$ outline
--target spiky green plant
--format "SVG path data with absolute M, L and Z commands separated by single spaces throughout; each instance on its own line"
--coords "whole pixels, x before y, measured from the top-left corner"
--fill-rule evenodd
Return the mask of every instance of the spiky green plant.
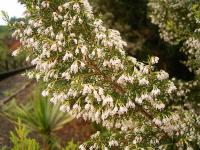
M 37 88 L 30 100 L 30 102 L 24 106 L 22 105 L 18 105 L 15 100 L 11 101 L 7 106 L 5 106 L 3 111 L 6 116 L 12 121 L 16 123 L 19 117 L 23 123 L 32 131 L 38 133 L 43 140 L 44 147 L 47 149 L 51 149 L 54 147 L 58 147 L 55 132 L 56 131 L 62 128 L 65 124 L 73 119 L 69 114 L 61 112 L 60 109 L 60 104 L 53 105 L 49 102 L 48 98 L 45 98 L 40 95 L 40 88 L 41 87 Z
M 88 0 L 53 0 L 49 1 L 45 0 L 40 1 L 30 0 L 31 1 L 20 0 L 27 7 L 26 17 L 27 21 L 14 23 L 16 29 L 13 35 L 21 41 L 21 47 L 13 53 L 15 55 L 24 52 L 30 55 L 27 60 L 30 60 L 32 64 L 36 66 L 35 70 L 26 74 L 31 78 L 35 78 L 43 81 L 47 83 L 46 89 L 42 92 L 44 96 L 49 95 L 53 103 L 62 102 L 61 110 L 69 112 L 78 118 L 82 118 L 95 122 L 104 126 L 108 129 L 107 133 L 98 132 L 92 136 L 90 141 L 79 146 L 80 150 L 93 149 L 102 149 L 106 150 L 111 149 L 122 150 L 143 149 L 173 149 L 198 148 L 200 136 L 197 126 L 200 122 L 197 114 L 190 110 L 185 110 L 182 105 L 173 105 L 169 107 L 170 98 L 174 95 L 176 88 L 173 81 L 169 80 L 169 75 L 164 71 L 155 71 L 155 65 L 159 59 L 158 57 L 152 57 L 146 62 L 137 61 L 136 58 L 128 56 L 125 50 L 128 44 L 122 38 L 117 30 L 107 29 L 102 20 L 95 16 Z

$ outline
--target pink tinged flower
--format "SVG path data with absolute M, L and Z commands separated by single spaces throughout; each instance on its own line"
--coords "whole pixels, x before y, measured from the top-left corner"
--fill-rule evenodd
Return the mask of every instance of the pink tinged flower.
M 113 115 L 117 114 L 118 110 L 119 110 L 117 106 L 115 106 L 111 113 L 111 115 Z
M 47 1 L 43 1 L 41 4 L 42 8 L 49 8 L 49 2 Z
M 149 83 L 149 81 L 147 79 L 143 78 L 139 80 L 139 85 L 148 85 Z
M 92 92 L 92 90 L 90 86 L 88 85 L 84 85 L 83 91 L 82 94 L 84 95 L 93 93 Z
M 129 108 L 135 108 L 135 103 L 133 103 L 133 102 L 129 100 L 126 104 L 126 107 Z
M 51 50 L 56 51 L 58 50 L 58 47 L 56 43 L 55 43 L 51 46 Z
M 97 27 L 101 26 L 103 23 L 104 22 L 100 19 L 96 19 L 94 22 L 94 26 Z
M 146 66 L 140 65 L 140 72 L 143 74 L 148 74 L 149 72 L 149 68 Z
M 82 150 L 86 150 L 85 146 L 83 144 L 79 146 L 79 149 Z
M 156 118 L 154 118 L 153 121 L 156 125 L 161 126 L 163 124 L 161 120 Z
M 17 56 L 19 54 L 19 50 L 16 50 L 12 52 L 12 56 Z
M 101 97 L 100 96 L 96 90 L 94 90 L 93 93 L 94 97 L 96 98 L 98 102 L 102 101 Z
M 163 110 L 165 108 L 165 104 L 161 103 L 162 104 L 156 104 L 155 108 L 159 110 Z
M 72 58 L 73 58 L 73 56 L 70 52 L 66 52 L 65 56 L 63 57 L 63 61 L 66 61 Z
M 103 96 L 104 95 L 104 91 L 103 88 L 100 87 L 99 90 L 99 95 Z
M 42 90 L 42 95 L 43 97 L 47 97 L 49 95 L 49 91 L 48 90 L 44 90 L 43 92 Z
M 111 140 L 110 142 L 109 140 L 109 145 L 110 147 L 114 146 L 118 146 L 120 144 L 115 140 Z
M 60 41 L 63 41 L 64 40 L 64 36 L 63 33 L 60 33 L 56 35 L 56 39 Z
M 89 111 L 91 107 L 91 105 L 90 104 L 86 104 L 85 106 L 85 110 Z
M 77 73 L 79 68 L 78 69 L 78 65 L 77 62 L 75 62 L 71 65 L 70 69 L 71 73 L 77 74 L 75 73 Z
M 158 74 L 157 72 L 157 79 L 160 80 L 164 80 L 169 78 L 169 74 L 166 72 L 162 70 L 162 72 L 161 70 Z
M 167 93 L 171 94 L 171 93 L 177 89 L 173 82 L 172 81 L 169 85 L 168 90 L 167 88 Z
M 97 111 L 95 114 L 95 120 L 99 120 L 101 114 L 100 111 Z
M 136 97 L 135 100 L 136 103 L 141 104 L 142 104 L 143 100 L 142 98 Z
M 80 64 L 81 69 L 85 69 L 86 64 L 82 62 Z
M 159 60 L 159 58 L 157 57 L 151 57 L 151 61 L 150 59 L 151 64 L 157 64 Z
M 63 11 L 63 7 L 62 6 L 58 6 L 58 9 L 61 13 Z
M 110 96 L 106 96 L 103 100 L 103 106 L 107 105 L 108 103 L 111 107 L 113 104 L 113 98 Z
M 121 106 L 118 111 L 119 116 L 120 115 L 128 112 L 128 109 L 125 107 Z
M 32 35 L 33 31 L 30 27 L 29 27 L 25 29 L 24 32 L 25 34 L 29 36 Z
M 81 50 L 81 52 L 84 56 L 87 55 L 88 51 L 87 47 L 86 46 L 82 46 L 80 50 Z
M 109 61 L 105 60 L 104 59 L 103 66 L 108 67 L 106 66 L 110 67 L 111 65 Z
M 100 58 L 103 56 L 103 49 L 99 48 L 95 51 L 97 51 L 97 55 L 99 59 Z
M 122 84 L 122 85 L 126 84 L 126 79 L 125 75 L 121 75 L 117 81 L 118 84 Z
M 161 93 L 160 89 L 156 88 L 154 88 L 151 92 L 152 97 L 153 96 L 156 96 L 160 94 Z
M 64 72 L 63 74 L 62 72 L 62 78 L 63 76 L 66 80 L 70 80 L 71 78 L 71 76 L 69 72 Z
M 78 14 L 80 11 L 80 7 L 78 3 L 75 3 L 73 6 L 73 10 L 75 10 Z
M 63 4 L 63 6 L 65 9 L 69 8 L 70 4 L 68 1 L 67 3 Z

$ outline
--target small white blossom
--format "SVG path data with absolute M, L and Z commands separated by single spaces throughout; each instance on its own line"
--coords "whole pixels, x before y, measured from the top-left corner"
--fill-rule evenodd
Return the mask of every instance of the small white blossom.
M 41 4 L 42 8 L 49 8 L 49 2 L 47 1 L 43 1 Z
M 75 10 L 78 14 L 80 11 L 80 7 L 78 3 L 75 3 L 73 6 L 73 10 Z
M 169 78 L 169 74 L 168 73 L 164 71 L 159 71 L 161 72 L 157 73 L 157 79 L 160 80 L 164 80 Z
M 71 65 L 70 69 L 72 74 L 73 72 L 75 75 L 78 71 L 79 70 L 78 63 L 76 61 Z
M 142 98 L 136 97 L 135 100 L 136 103 L 141 104 L 142 104 L 143 100 Z
M 49 91 L 48 90 L 44 90 L 43 92 L 42 90 L 42 96 L 45 97 L 49 95 Z
M 61 13 L 63 11 L 63 7 L 62 6 L 58 6 L 58 9 Z
M 148 85 L 149 83 L 149 81 L 147 79 L 143 78 L 139 80 L 139 85 Z
M 117 141 L 115 140 L 111 140 L 110 142 L 109 140 L 109 145 L 110 147 L 114 146 L 118 146 L 119 145 Z
M 82 91 L 83 95 L 90 94 L 92 93 L 92 87 L 88 85 L 84 85 L 83 92 Z
M 108 104 L 111 106 L 113 105 L 113 100 L 112 96 L 106 96 L 103 100 L 103 106 L 104 106 Z
M 167 92 L 170 94 L 177 89 L 175 85 L 174 85 L 172 81 L 169 85 Z
M 54 43 L 51 47 L 52 52 L 53 51 L 57 51 L 58 49 L 58 47 L 56 43 Z
M 162 121 L 160 119 L 154 118 L 153 121 L 156 125 L 161 126 L 162 125 Z
M 70 3 L 68 2 L 64 4 L 63 3 L 63 7 L 66 9 L 68 9 L 70 5 Z
M 71 78 L 71 76 L 69 72 L 64 72 L 63 74 L 62 72 L 62 78 L 63 76 L 66 80 L 70 80 Z
M 157 64 L 159 60 L 159 58 L 157 57 L 151 57 L 151 61 L 150 59 L 151 64 Z
M 85 146 L 83 144 L 79 146 L 79 149 L 82 150 L 86 150 Z
M 155 108 L 159 110 L 161 110 L 165 108 L 165 104 L 161 103 L 162 104 L 156 104 Z
M 19 54 L 19 50 L 16 50 L 12 52 L 12 56 L 17 56 Z
M 152 97 L 153 96 L 156 96 L 160 94 L 161 93 L 160 89 L 156 88 L 154 88 L 151 92 Z
M 66 53 L 63 58 L 63 61 L 69 60 L 69 59 L 73 58 L 73 56 L 70 52 L 66 52 Z
M 83 55 L 87 55 L 88 51 L 88 50 L 86 46 L 82 46 L 81 48 L 81 52 Z
M 125 113 L 129 110 L 125 107 L 123 107 L 121 106 L 118 111 L 119 116 L 120 115 Z

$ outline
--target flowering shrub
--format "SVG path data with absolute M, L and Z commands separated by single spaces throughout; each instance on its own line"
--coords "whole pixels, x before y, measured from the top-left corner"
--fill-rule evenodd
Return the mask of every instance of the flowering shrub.
M 126 52 L 129 54 L 135 55 L 140 51 L 144 50 L 144 44 L 146 47 L 145 42 L 146 42 L 148 37 L 144 36 L 145 32 L 148 32 L 148 29 L 144 29 L 144 25 L 146 25 L 146 0 L 135 1 L 133 0 L 126 0 L 122 1 L 116 0 L 95 0 L 91 1 L 91 3 L 94 8 L 94 13 L 98 13 L 98 16 L 100 11 L 101 20 L 102 19 L 106 26 L 106 27 L 116 29 L 118 30 L 123 38 L 128 44 L 126 48 Z
M 151 21 L 155 24 L 159 26 L 161 36 L 165 41 L 175 45 L 181 45 L 181 51 L 185 53 L 188 57 L 188 60 L 184 62 L 190 71 L 194 72 L 195 76 L 194 80 L 187 82 L 179 81 L 177 85 L 178 89 L 178 96 L 184 97 L 187 102 L 187 105 L 194 105 L 191 107 L 197 107 L 199 110 L 198 100 L 199 96 L 200 82 L 200 70 L 200 46 L 199 48 L 200 42 L 200 36 L 199 32 L 200 24 L 200 2 L 193 0 L 155 0 L 157 1 L 150 0 L 148 6 L 149 4 L 149 10 Z
M 150 12 L 150 16 L 152 23 L 153 23 L 159 26 L 160 30 L 160 34 L 163 39 L 167 42 L 168 42 L 172 44 L 179 44 L 180 42 L 184 42 L 183 45 L 183 49 L 182 49 L 188 57 L 188 62 L 187 60 L 186 65 L 190 68 L 188 69 L 195 71 L 199 76 L 200 63 L 199 65 L 200 55 L 200 46 L 199 48 L 200 43 L 199 39 L 200 17 L 200 6 L 199 8 L 200 3 L 199 1 L 191 0 L 150 0 L 149 4 Z
M 165 149 L 191 147 L 196 148 L 199 146 L 200 136 L 196 127 L 200 124 L 198 115 L 192 112 L 184 109 L 182 105 L 174 107 L 168 105 L 171 97 L 176 89 L 174 83 L 168 79 L 169 75 L 164 71 L 155 71 L 154 66 L 158 61 L 157 57 L 150 58 L 148 62 L 139 62 L 133 57 L 127 56 L 124 48 L 128 45 L 122 39 L 119 32 L 115 30 L 106 28 L 101 20 L 95 17 L 91 7 L 87 0 L 62 0 L 42 1 L 38 2 L 34 1 L 21 1 L 27 6 L 26 21 L 15 23 L 16 31 L 12 34 L 21 41 L 22 46 L 14 54 L 25 52 L 29 54 L 28 59 L 36 68 L 34 72 L 29 72 L 28 76 L 47 83 L 46 89 L 42 93 L 43 96 L 50 96 L 52 103 L 62 102 L 61 111 L 68 112 L 77 118 L 81 117 L 88 120 L 101 124 L 107 128 L 109 132 L 103 133 L 98 132 L 92 136 L 90 140 L 80 146 L 80 150 L 91 149 L 129 149 L 156 148 Z

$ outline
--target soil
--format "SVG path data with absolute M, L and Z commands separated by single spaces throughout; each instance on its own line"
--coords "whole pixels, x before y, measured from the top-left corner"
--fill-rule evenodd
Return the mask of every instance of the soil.
M 90 137 L 94 132 L 95 130 L 91 123 L 87 122 L 86 122 L 82 119 L 75 119 L 70 122 L 66 124 L 64 128 L 58 131 L 57 135 L 59 136 L 57 137 L 61 137 L 62 141 L 61 139 L 61 145 L 66 145 L 67 140 L 68 141 L 72 141 L 71 140 L 75 142 L 76 143 L 82 143 L 90 138 Z
M 11 94 L 20 87 L 26 83 L 30 81 L 25 77 L 24 77 L 21 75 L 16 75 L 11 77 L 4 79 L 6 80 L 0 81 L 0 100 L 10 95 Z
M 63 129 L 60 130 L 56 133 L 61 140 L 61 145 L 66 145 L 67 141 L 71 141 L 72 140 L 76 143 L 81 143 L 85 141 L 90 137 L 93 132 L 94 134 L 94 129 L 91 123 L 85 121 L 81 119 L 77 120 L 78 119 L 75 119 L 65 125 Z M 0 100 L 13 93 L 13 91 L 14 91 L 22 86 L 28 82 L 31 82 L 27 78 L 20 75 L 16 75 L 14 76 L 6 79 L 0 82 Z M 5 116 L 0 115 L 0 148 L 6 145 L 6 146 L 10 147 L 11 146 L 11 142 L 9 138 L 9 133 L 14 130 L 15 126 L 4 117 Z M 16 102 L 19 104 L 25 104 L 28 100 L 28 98 L 31 94 L 37 84 L 35 83 L 37 82 L 32 82 L 27 88 L 15 96 Z
M 10 77 L 0 82 L 0 101 L 4 98 L 11 95 L 13 92 L 25 84 L 25 83 L 30 82 L 27 78 L 20 75 L 17 75 Z M 15 127 L 14 126 L 13 124 L 8 121 L 5 117 L 1 115 L 0 118 L 0 148 L 4 146 L 4 145 L 9 146 L 11 145 L 11 143 L 9 139 L 10 131 L 13 131 Z M 31 93 L 32 89 L 35 87 L 35 83 L 33 83 L 33 84 L 29 86 L 23 91 L 16 95 L 16 101 L 19 103 L 25 103 L 26 99 L 27 101 L 28 94 L 26 93 Z M 1 111 L 1 107 L 0 109 Z

